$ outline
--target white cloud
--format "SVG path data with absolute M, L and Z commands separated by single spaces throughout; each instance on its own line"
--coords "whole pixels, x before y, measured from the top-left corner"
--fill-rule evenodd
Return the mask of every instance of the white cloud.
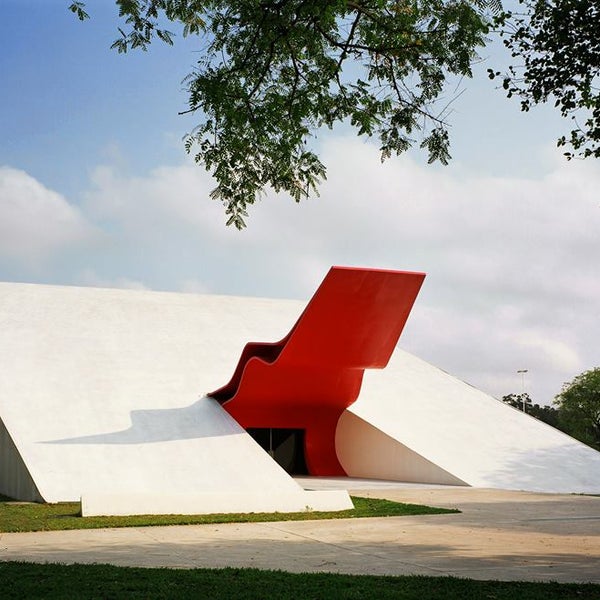
M 30 265 L 41 264 L 54 257 L 61 251 L 78 247 L 95 235 L 94 231 L 76 207 L 70 205 L 63 196 L 45 187 L 32 177 L 23 171 L 4 166 L 0 168 L 0 258 Z
M 377 149 L 352 139 L 331 139 L 324 145 L 324 158 L 329 168 L 329 179 L 322 187 L 322 196 L 296 205 L 290 199 L 269 194 L 249 211 L 248 229 L 241 233 L 224 225 L 225 218 L 219 204 L 207 199 L 214 182 L 195 164 L 158 168 L 145 177 L 129 177 L 110 167 L 97 168 L 83 209 L 87 219 L 104 228 L 109 240 L 74 277 L 87 285 L 146 286 L 150 288 L 246 295 L 309 298 L 331 264 L 339 264 L 426 271 L 427 277 L 402 339 L 403 346 L 444 369 L 497 396 L 520 391 L 519 369 L 528 368 L 527 388 L 536 402 L 549 402 L 565 381 L 597 362 L 598 305 L 600 298 L 600 208 L 595 189 L 600 189 L 600 168 L 592 163 L 550 163 L 546 176 L 535 179 L 477 176 L 459 167 L 442 169 L 418 165 L 408 157 L 380 165 Z
M 149 289 L 140 281 L 134 280 L 121 276 L 111 279 L 104 278 L 100 276 L 91 268 L 87 268 L 79 275 L 78 284 L 90 287 L 113 288 L 123 289 L 142 290 Z
M 210 190 L 214 186 L 206 173 L 191 162 L 177 167 L 161 167 L 154 170 L 146 177 L 130 177 L 122 174 L 112 166 L 97 166 L 92 175 L 92 188 L 86 196 L 85 209 L 94 219 L 115 224 L 128 235 L 138 238 L 153 237 L 159 232 L 182 228 L 187 230 L 187 235 L 201 234 L 205 235 L 212 231 L 220 231 L 223 220 L 218 204 L 204 201 Z
M 188 293 L 202 294 L 206 294 L 210 293 L 210 291 L 204 282 L 200 281 L 196 279 L 186 279 L 180 283 L 179 289 L 183 292 Z
M 521 332 L 514 334 L 514 342 L 529 351 L 540 353 L 544 360 L 557 370 L 565 372 L 575 372 L 581 364 L 581 360 L 576 351 L 566 343 L 535 330 L 531 331 L 526 330 Z

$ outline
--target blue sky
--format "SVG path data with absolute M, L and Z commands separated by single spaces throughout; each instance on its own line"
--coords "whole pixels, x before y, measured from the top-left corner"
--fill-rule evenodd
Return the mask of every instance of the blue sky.
M 600 162 L 564 161 L 554 141 L 569 126 L 547 107 L 525 114 L 485 77 L 485 68 L 504 64 L 502 49 L 497 44 L 481 51 L 485 62 L 475 67 L 475 80 L 456 83 L 462 93 L 452 105 L 453 161 L 449 167 L 429 166 L 417 151 L 380 165 L 376 144 L 360 141 L 344 128 L 319 135 L 318 143 L 329 172 L 320 197 L 296 206 L 290 199 L 269 194 L 251 212 L 248 231 L 226 230 L 221 208 L 207 198 L 213 182 L 185 153 L 181 139 L 194 125 L 193 118 L 177 116 L 187 100 L 181 82 L 196 60 L 197 41 L 179 39 L 174 48 L 156 44 L 150 51 L 119 55 L 108 48 L 116 36 L 117 14 L 112 2 L 92 0 L 87 3 L 92 19 L 81 23 L 67 10 L 68 0 L 0 0 L 4 26 L 0 59 L 0 280 L 59 284 L 128 287 L 207 293 L 308 298 L 332 263 L 424 271 L 429 274 L 401 343 L 405 348 L 498 397 L 522 389 L 517 370 L 527 368 L 526 387 L 536 402 L 548 403 L 575 374 L 597 365 L 600 235 Z

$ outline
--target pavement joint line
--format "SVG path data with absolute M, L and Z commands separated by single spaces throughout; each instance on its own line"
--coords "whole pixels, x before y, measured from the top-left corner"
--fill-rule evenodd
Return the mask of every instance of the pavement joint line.
M 315 537 L 300 534 L 296 532 L 291 532 L 284 528 L 275 527 L 272 523 L 264 523 L 268 527 L 287 534 L 292 534 L 299 537 L 331 547 L 341 549 L 355 555 L 375 558 L 390 565 L 403 565 L 410 568 L 416 568 L 423 569 L 435 574 L 444 574 L 446 571 L 442 568 L 438 568 L 418 562 L 398 560 L 384 553 L 380 554 L 372 552 L 368 552 L 333 542 L 328 542 Z
M 188 554 L 184 552 L 184 549 L 177 544 L 170 543 L 169 555 L 185 562 L 189 566 L 186 568 L 196 568 L 196 563 L 190 559 Z M 160 536 L 152 535 L 155 528 L 148 527 L 146 528 L 136 528 L 142 535 L 148 538 L 157 544 L 166 545 L 165 541 L 160 539 Z
M 591 516 L 577 516 L 555 517 L 538 518 L 524 519 L 519 522 L 530 522 L 553 521 L 565 521 L 588 520 L 600 520 L 600 515 L 593 515 Z
M 349 548 L 341 544 L 333 542 L 329 542 L 312 536 L 303 534 L 274 526 L 270 523 L 270 528 L 280 532 L 293 535 L 300 538 L 328 546 L 337 548 L 356 554 L 376 557 L 381 559 L 387 557 L 380 555 L 361 551 L 353 548 Z

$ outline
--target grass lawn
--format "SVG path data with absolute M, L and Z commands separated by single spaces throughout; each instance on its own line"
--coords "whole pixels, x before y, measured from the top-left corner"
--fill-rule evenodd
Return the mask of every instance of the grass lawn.
M 341 518 L 378 517 L 454 513 L 461 511 L 410 504 L 399 503 L 381 499 L 352 497 L 355 508 L 350 510 L 331 512 L 308 511 L 297 513 L 266 513 L 187 515 L 151 515 L 116 517 L 79 517 L 80 508 L 79 503 L 44 504 L 13 502 L 8 498 L 0 496 L 0 532 L 15 532 L 124 527 L 201 524 L 236 522 L 260 522 L 294 520 L 307 520 Z
M 600 600 L 600 585 L 480 581 L 447 577 L 402 576 L 358 576 L 331 574 L 299 574 L 251 569 L 202 569 L 128 568 L 105 565 L 84 565 L 38 564 L 19 562 L 4 562 L 0 561 L 0 597 L 4 600 L 38 599 L 127 599 L 203 598 L 214 600 L 234 598 L 238 600 L 262 598 L 328 600 L 346 599 L 459 600 Z M 0 497 L 0 531 L 33 531 L 62 529 L 260 521 L 319 519 L 450 513 L 458 511 L 372 499 L 353 497 L 355 506 L 353 510 L 330 513 L 310 512 L 287 514 L 271 513 L 259 514 L 183 516 L 179 515 L 88 518 L 78 517 L 79 505 L 74 503 L 48 505 L 16 502 Z
M 126 568 L 103 565 L 67 565 L 0 562 L 0 580 L 3 600 L 21 600 L 25 598 L 64 599 L 96 598 L 109 599 L 144 599 L 187 598 L 216 600 L 233 598 L 237 600 L 271 598 L 279 600 L 293 599 L 330 600 L 344 599 L 463 600 L 600 600 L 600 585 L 479 581 L 446 577 L 400 576 L 357 576 L 330 574 L 295 574 L 276 571 L 261 571 L 253 569 L 203 569 L 183 570 Z

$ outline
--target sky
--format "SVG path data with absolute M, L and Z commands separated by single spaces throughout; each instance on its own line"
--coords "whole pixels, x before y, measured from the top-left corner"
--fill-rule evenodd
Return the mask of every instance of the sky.
M 501 45 L 484 48 L 473 79 L 453 83 L 447 97 L 456 97 L 451 106 L 452 163 L 447 167 L 426 165 L 426 157 L 414 151 L 381 164 L 376 141 L 359 139 L 345 127 L 318 135 L 317 144 L 329 174 L 319 196 L 297 204 L 286 196 L 269 193 L 251 209 L 246 231 L 226 228 L 222 207 L 208 197 L 215 182 L 185 152 L 181 138 L 194 127 L 193 117 L 177 115 L 187 107 L 182 81 L 198 59 L 198 41 L 178 39 L 174 47 L 155 45 L 149 51 L 120 55 L 108 48 L 117 35 L 118 18 L 112 2 L 88 0 L 89 21 L 81 23 L 66 9 L 69 0 L 0 0 L 4 23 L 0 59 L 0 281 L 125 288 L 301 299 L 308 300 L 332 264 L 426 272 L 426 280 L 400 341 L 401 347 L 496 397 L 527 390 L 534 402 L 548 405 L 566 382 L 581 372 L 600 365 L 600 161 L 566 161 L 554 142 L 570 125 L 546 106 L 524 115 L 485 75 L 486 68 L 505 65 Z

